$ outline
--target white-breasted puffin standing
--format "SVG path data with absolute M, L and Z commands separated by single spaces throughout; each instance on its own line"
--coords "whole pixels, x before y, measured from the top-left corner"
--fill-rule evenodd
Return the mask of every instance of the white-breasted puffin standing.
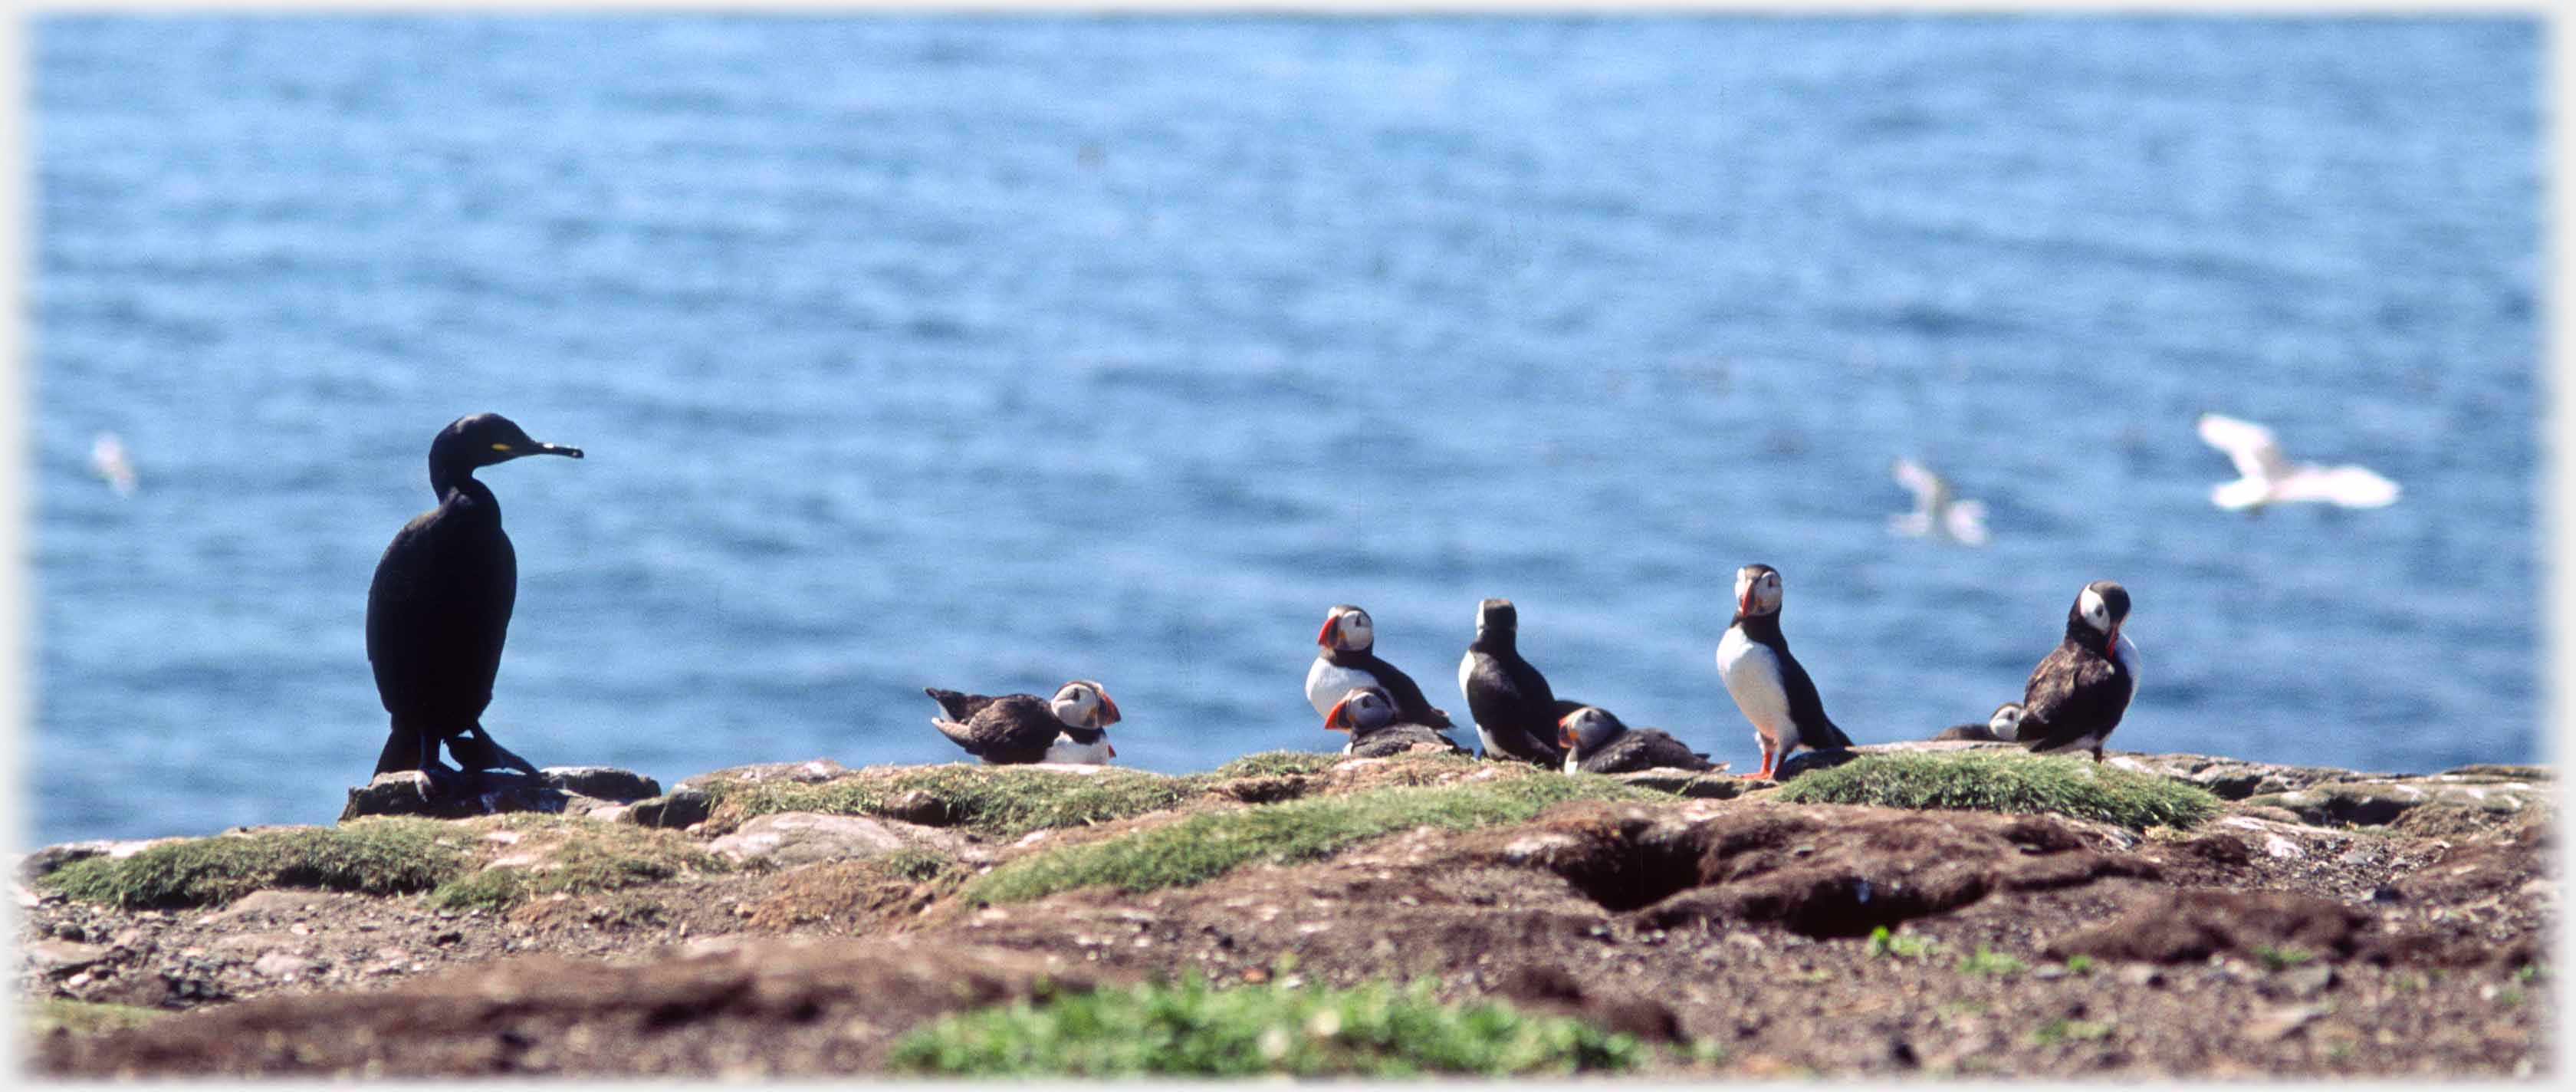
M 931 721 L 942 734 L 988 764 L 1075 763 L 1098 764 L 1117 754 L 1106 738 L 1106 726 L 1122 719 L 1116 706 L 1099 683 L 1076 679 L 1063 685 L 1050 700 L 1027 694 L 984 696 L 926 687 L 924 692 L 940 705 L 946 716 Z
M 1568 775 L 1578 772 L 1615 773 L 1661 768 L 1703 771 L 1723 768 L 1664 731 L 1653 728 L 1630 728 L 1606 710 L 1591 706 L 1580 706 L 1566 714 L 1559 723 L 1559 740 L 1566 752 L 1561 766 Z
M 1516 652 L 1517 609 L 1508 599 L 1488 598 L 1479 603 L 1475 635 L 1459 665 L 1458 682 L 1473 719 L 1486 757 L 1515 759 L 1548 766 L 1560 765 L 1566 756 L 1557 743 L 1559 714 L 1555 709 L 1557 701 L 1545 677 Z
M 1380 687 L 1364 687 L 1347 692 L 1326 715 L 1324 726 L 1327 730 L 1347 732 L 1351 737 L 1341 753 L 1356 757 L 1384 757 L 1425 748 L 1442 753 L 1466 754 L 1465 750 L 1435 727 L 1399 720 L 1393 698 Z
M 1346 604 L 1331 607 L 1317 639 L 1321 649 L 1306 678 L 1306 693 L 1317 714 L 1327 714 L 1350 690 L 1374 687 L 1384 690 L 1395 702 L 1400 719 L 1440 728 L 1453 726 L 1447 712 L 1430 705 L 1419 686 L 1411 678 L 1373 653 L 1373 623 L 1366 610 Z
M 1740 567 L 1735 580 L 1736 612 L 1717 650 L 1716 664 L 1735 703 L 1755 727 L 1762 754 L 1762 768 L 1744 778 L 1772 779 L 1780 761 L 1801 745 L 1817 750 L 1850 748 L 1852 742 L 1824 711 L 1814 683 L 1791 654 L 1780 627 L 1782 587 L 1780 574 L 1771 566 L 1756 563 Z
M 2031 752 L 2089 750 L 2097 764 L 2103 760 L 2103 744 L 2124 715 L 2139 682 L 2136 646 L 2120 632 L 2131 606 L 2129 595 L 2117 582 L 2104 580 L 2087 584 L 2070 609 L 2063 641 L 2035 667 L 2027 683 L 2017 737 Z

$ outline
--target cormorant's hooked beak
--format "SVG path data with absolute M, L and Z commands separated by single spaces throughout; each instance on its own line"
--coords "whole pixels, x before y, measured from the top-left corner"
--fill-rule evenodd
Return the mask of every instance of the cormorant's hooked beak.
M 525 445 L 497 442 L 491 445 L 492 450 L 508 459 L 541 454 L 563 455 L 573 458 L 583 458 L 583 452 L 579 448 L 549 443 L 532 441 Z

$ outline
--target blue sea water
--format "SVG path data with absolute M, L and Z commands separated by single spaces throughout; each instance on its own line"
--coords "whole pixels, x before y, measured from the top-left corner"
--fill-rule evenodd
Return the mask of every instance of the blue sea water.
M 30 836 L 40 842 L 330 820 L 384 739 L 361 636 L 369 573 L 391 532 L 427 505 L 426 443 L 452 417 L 492 409 L 590 456 L 490 469 L 521 558 L 518 610 L 487 726 L 539 764 L 613 763 L 664 778 L 756 760 L 949 761 L 922 685 L 1001 693 L 1096 677 L 1117 699 L 1120 761 L 1175 772 L 1270 748 L 1337 748 L 1301 695 L 1324 609 L 1348 601 L 1374 613 L 1381 651 L 1464 720 L 1452 679 L 1480 597 L 1518 601 L 1524 651 L 1558 686 L 1752 768 L 1752 736 L 1712 667 L 1737 565 L 1765 560 L 1786 575 L 1785 629 L 1836 718 L 1862 742 L 1923 737 L 2015 697 L 2086 580 L 2126 582 L 2145 682 L 2114 745 L 2394 770 L 2541 758 L 2536 611 L 2541 27 L 2532 18 L 1253 18 L 78 15 L 32 23 Z M 2207 492 L 2233 472 L 2192 430 L 2204 409 L 2268 423 L 2294 457 L 2374 466 L 2406 489 L 2390 509 L 2219 512 Z M 1895 537 L 1892 457 L 1925 459 L 1993 509 L 1984 550 Z M 97 432 L 124 438 L 141 488 L 119 497 L 87 465 Z

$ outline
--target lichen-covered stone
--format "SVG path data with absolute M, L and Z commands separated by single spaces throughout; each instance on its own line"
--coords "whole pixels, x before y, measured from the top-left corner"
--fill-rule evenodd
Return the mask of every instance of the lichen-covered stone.
M 966 849 L 964 839 L 952 833 L 921 826 L 866 817 L 783 811 L 754 817 L 734 832 L 708 843 L 708 851 L 740 862 L 765 861 L 782 866 L 833 860 L 861 860 L 879 857 L 908 848 L 931 848 L 954 855 Z
M 608 803 L 623 804 L 661 795 L 662 791 L 656 779 L 629 770 L 603 766 L 546 767 L 539 772 L 547 785 L 563 793 L 587 797 Z
M 1657 768 L 1609 775 L 1615 779 L 1632 786 L 1667 792 L 1687 798 L 1710 799 L 1730 799 L 1748 792 L 1753 783 L 1723 770 L 1707 771 L 1694 771 L 1675 768 Z
M 674 785 L 674 791 L 705 788 L 710 783 L 724 781 L 751 784 L 772 781 L 811 783 L 831 780 L 850 772 L 842 765 L 829 757 L 801 761 L 757 763 L 700 773 L 682 779 Z

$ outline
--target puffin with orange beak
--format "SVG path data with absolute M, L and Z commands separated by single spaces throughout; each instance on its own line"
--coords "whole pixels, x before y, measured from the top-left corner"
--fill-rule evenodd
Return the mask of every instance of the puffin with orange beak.
M 1413 679 L 1374 654 L 1373 622 L 1365 609 L 1345 604 L 1331 607 L 1317 639 L 1320 650 L 1306 677 L 1306 693 L 1316 713 L 1325 714 L 1351 690 L 1374 687 L 1382 690 L 1395 702 L 1398 718 L 1438 728 L 1453 727 L 1447 712 L 1432 706 Z
M 1853 741 L 1826 715 L 1814 683 L 1789 650 L 1780 626 L 1782 583 L 1777 569 L 1759 563 L 1741 566 L 1735 580 L 1736 612 L 1716 652 L 1716 664 L 1735 703 L 1756 728 L 1762 758 L 1761 769 L 1745 778 L 1773 779 L 1780 761 L 1801 745 L 1817 750 L 1850 748 Z
M 1699 771 L 1721 771 L 1727 764 L 1714 762 L 1659 728 L 1630 728 L 1607 710 L 1591 706 L 1578 706 L 1559 720 L 1559 739 L 1565 751 L 1563 770 L 1570 775 L 1578 772 L 1617 773 L 1666 768 Z
M 1106 727 L 1122 719 L 1116 706 L 1099 683 L 1076 679 L 1062 686 L 1051 700 L 1024 693 L 993 697 L 925 687 L 925 693 L 939 704 L 946 716 L 931 721 L 944 736 L 989 764 L 1099 764 L 1117 755 L 1106 737 Z
M 2097 764 L 2103 760 L 2103 743 L 2120 722 L 2139 682 L 2136 646 L 2120 632 L 2131 607 L 2129 595 L 2117 582 L 2104 580 L 2087 584 L 2070 610 L 2062 643 L 2037 665 L 2028 680 L 2016 739 L 2033 752 L 2089 750 Z
M 1400 720 L 1392 697 L 1382 688 L 1366 687 L 1350 690 L 1327 712 L 1323 726 L 1328 730 L 1346 732 L 1352 737 L 1341 753 L 1355 757 L 1384 757 L 1420 749 L 1444 753 L 1465 754 L 1465 750 L 1435 727 Z

